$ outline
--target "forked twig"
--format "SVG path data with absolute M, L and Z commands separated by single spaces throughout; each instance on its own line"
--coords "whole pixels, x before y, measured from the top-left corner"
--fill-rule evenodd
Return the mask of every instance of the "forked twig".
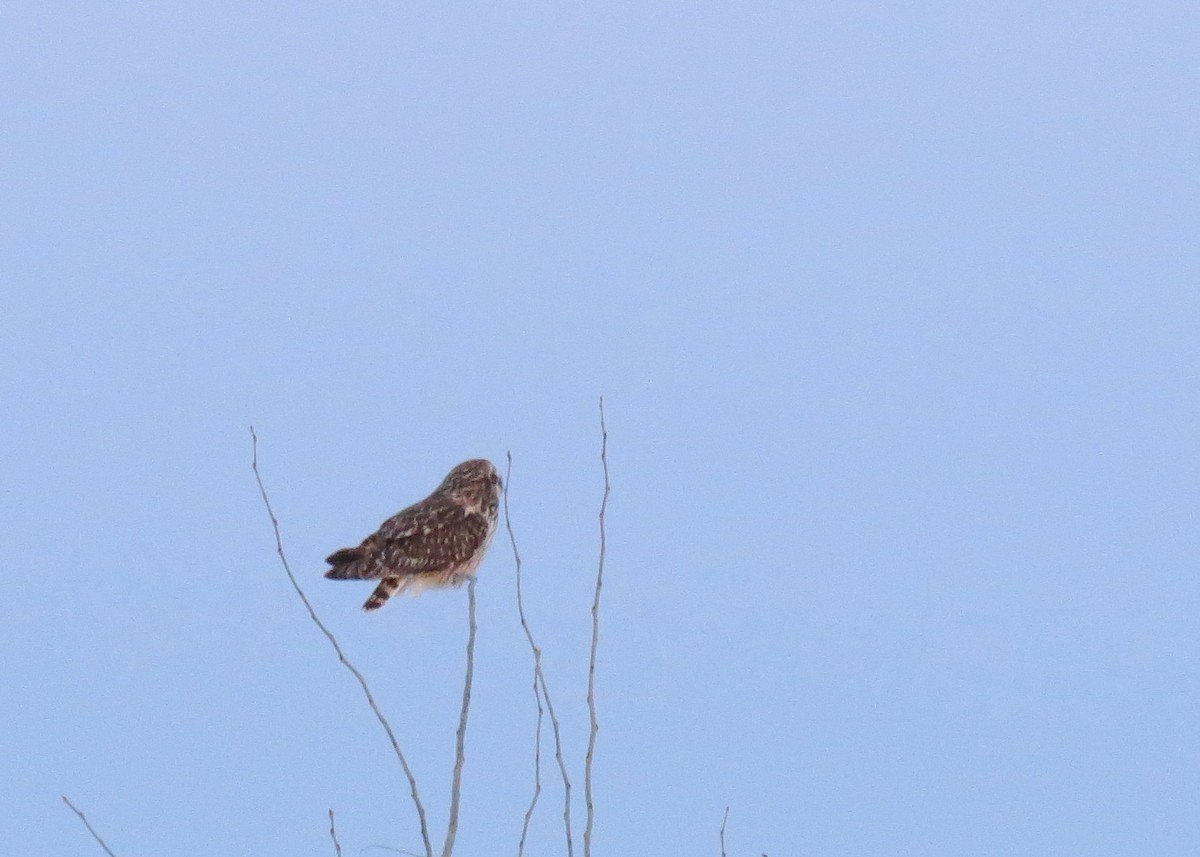
M 82 811 L 75 807 L 64 794 L 61 798 L 66 805 L 77 815 L 91 835 L 110 857 L 117 857 L 114 853 L 97 833 L 93 828 Z
M 545 710 L 542 701 L 542 694 L 538 678 L 535 673 L 533 684 L 537 714 L 535 730 L 534 765 L 534 787 L 530 802 L 524 815 L 518 847 L 517 857 L 523 857 L 525 847 L 531 822 L 542 788 L 540 773 L 541 761 L 541 748 L 542 728 Z
M 595 704 L 594 685 L 599 633 L 599 610 L 606 551 L 606 538 L 605 517 L 610 488 L 607 455 L 607 433 L 604 413 L 603 396 L 599 401 L 599 409 L 601 436 L 601 447 L 600 456 L 604 477 L 604 489 L 599 512 L 599 557 L 593 604 L 591 609 L 592 619 L 592 633 L 589 663 L 587 700 L 590 720 L 590 729 L 585 761 L 585 799 L 587 814 L 584 835 L 584 856 L 590 857 L 594 813 L 592 789 L 592 772 L 595 744 L 598 727 Z
M 725 842 L 725 831 L 730 809 L 728 805 L 725 809 L 723 818 L 719 833 L 721 857 L 726 857 Z
M 466 651 L 466 664 L 463 697 L 459 723 L 456 735 L 456 759 L 453 772 L 448 827 L 442 857 L 451 857 L 457 832 L 461 790 L 461 777 L 465 759 L 465 736 L 467 727 L 473 678 L 474 660 L 474 649 L 477 629 L 476 618 L 476 597 L 475 593 L 476 577 L 470 576 L 468 584 L 468 621 L 469 627 Z
M 330 825 L 329 831 L 335 848 L 336 857 L 342 857 L 342 850 L 339 842 L 337 836 L 334 818 L 334 813 L 332 809 L 328 809 Z
M 518 845 L 517 857 L 523 857 L 525 845 L 531 820 L 542 790 L 540 773 L 541 757 L 541 736 L 544 713 L 538 675 L 539 671 L 540 651 L 534 642 L 524 613 L 521 578 L 521 560 L 512 529 L 508 503 L 508 492 L 511 479 L 512 461 L 512 453 L 508 451 L 503 497 L 506 527 L 513 550 L 516 570 L 516 598 L 520 620 L 534 657 L 533 687 L 537 712 L 537 717 L 535 729 L 534 788 L 529 805 L 524 815 L 520 839 Z
M 312 621 L 329 641 L 339 660 L 351 673 L 359 683 L 371 709 L 383 728 L 409 782 L 412 800 L 417 812 L 426 853 L 426 857 L 434 857 L 424 808 L 419 796 L 416 780 L 395 736 L 393 729 L 377 704 L 364 676 L 346 657 L 338 641 L 320 619 L 296 579 L 286 558 L 282 543 L 278 520 L 274 514 L 258 468 L 257 459 L 257 436 L 252 425 L 250 431 L 252 438 L 252 469 L 274 531 L 278 555 L 291 584 L 307 610 Z
M 511 450 L 507 455 L 507 466 L 504 487 L 504 507 L 506 528 L 510 538 L 516 567 L 516 582 L 517 604 L 521 625 L 531 649 L 534 663 L 534 677 L 533 686 L 538 712 L 537 726 L 535 736 L 535 785 L 530 804 L 525 814 L 518 850 L 518 857 L 522 857 L 531 819 L 541 791 L 540 768 L 541 732 L 543 713 L 542 698 L 550 718 L 554 737 L 556 758 L 564 786 L 564 809 L 563 816 L 568 857 L 573 857 L 573 841 L 571 825 L 571 785 L 562 752 L 561 730 L 547 686 L 541 662 L 541 649 L 537 646 L 528 623 L 523 605 L 521 574 L 522 564 L 511 523 L 508 501 L 508 492 L 512 466 Z

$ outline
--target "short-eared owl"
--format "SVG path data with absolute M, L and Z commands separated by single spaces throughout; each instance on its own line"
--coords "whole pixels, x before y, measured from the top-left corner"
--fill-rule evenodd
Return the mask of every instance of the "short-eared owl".
M 332 579 L 379 579 L 380 583 L 362 608 L 367 611 L 379 608 L 394 594 L 405 590 L 415 594 L 428 587 L 458 587 L 477 569 L 496 529 L 501 480 L 495 467 L 488 460 L 474 459 L 463 462 L 452 469 L 433 493 L 387 520 L 357 547 L 338 550 L 325 560 L 332 566 L 324 575 Z

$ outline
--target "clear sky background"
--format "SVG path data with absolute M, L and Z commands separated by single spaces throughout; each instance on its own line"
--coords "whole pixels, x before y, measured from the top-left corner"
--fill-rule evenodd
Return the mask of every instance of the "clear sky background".
M 0 7 L 0 492 L 0 548 L 0 854 L 99 854 L 59 795 L 70 795 L 119 855 L 332 855 L 325 811 L 334 808 L 347 855 L 421 848 L 405 782 L 379 726 L 285 580 L 249 466 L 251 422 L 292 563 L 315 605 L 373 684 L 414 766 L 441 843 L 462 674 L 466 592 L 434 593 L 361 614 L 370 585 L 323 581 L 323 558 L 428 491 L 464 457 L 514 458 L 510 504 L 524 562 L 528 615 L 543 645 L 577 790 L 586 740 L 585 673 L 601 484 L 597 398 L 606 396 L 613 487 L 599 676 L 595 854 L 714 854 L 725 805 L 729 855 L 1180 855 L 1200 852 L 1200 526 L 1200 371 L 1200 13 L 1195 3 L 639 3 L 13 4 Z M 480 571 L 478 660 L 458 854 L 513 854 L 532 783 L 533 704 L 529 654 L 516 619 L 513 556 L 501 533 Z M 562 854 L 561 793 L 550 768 L 529 854 Z

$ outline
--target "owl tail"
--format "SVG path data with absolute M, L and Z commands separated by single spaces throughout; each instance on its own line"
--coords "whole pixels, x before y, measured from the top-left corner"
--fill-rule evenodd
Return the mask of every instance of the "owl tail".
M 325 572 L 325 577 L 331 579 L 364 579 L 364 563 L 360 562 L 365 556 L 365 551 L 359 546 L 358 548 L 347 548 L 336 551 L 327 558 L 326 562 L 333 566 Z
M 384 577 L 363 606 L 363 611 L 371 611 L 379 608 L 398 592 L 402 591 L 411 578 L 404 579 L 397 577 Z

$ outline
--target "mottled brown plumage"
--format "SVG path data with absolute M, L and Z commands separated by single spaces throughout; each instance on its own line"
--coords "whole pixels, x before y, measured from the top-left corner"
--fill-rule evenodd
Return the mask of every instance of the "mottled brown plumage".
M 362 608 L 368 611 L 376 609 L 398 592 L 407 591 L 416 594 L 426 588 L 458 586 L 477 569 L 496 529 L 501 481 L 494 466 L 484 459 L 472 459 L 453 468 L 433 493 L 387 520 L 358 546 L 336 551 L 325 560 L 332 566 L 324 575 L 332 579 L 379 579 L 380 583 Z

